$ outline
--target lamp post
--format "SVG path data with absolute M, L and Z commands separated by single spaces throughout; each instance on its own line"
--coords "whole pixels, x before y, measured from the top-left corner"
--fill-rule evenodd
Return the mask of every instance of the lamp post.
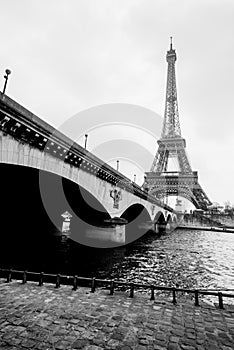
M 4 75 L 5 81 L 3 90 L 3 94 L 5 94 L 6 87 L 7 85 L 8 77 L 11 73 L 11 70 L 7 69 L 5 71 L 6 74 Z
M 117 171 L 119 171 L 119 160 L 117 160 Z
M 85 134 L 85 148 L 86 150 L 87 142 L 88 134 Z
M 134 174 L 134 184 L 136 181 L 136 174 Z

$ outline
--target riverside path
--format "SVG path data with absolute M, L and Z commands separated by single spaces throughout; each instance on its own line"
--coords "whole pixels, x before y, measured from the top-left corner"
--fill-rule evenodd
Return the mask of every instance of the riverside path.
M 69 286 L 63 286 L 56 290 L 52 284 L 40 287 L 35 283 L 22 284 L 16 281 L 10 283 L 0 280 L 0 349 L 16 350 L 21 349 L 88 349 L 92 350 L 105 349 L 119 349 L 126 350 L 130 349 L 187 350 L 234 350 L 234 307 L 226 305 L 224 311 L 202 302 L 200 307 L 195 307 L 193 303 L 188 301 L 179 302 L 175 305 L 165 299 L 157 299 L 151 302 L 148 297 L 136 294 L 131 300 L 125 292 L 117 292 L 112 296 L 104 289 L 99 289 L 94 293 L 90 293 L 90 288 L 80 287 L 74 292 Z

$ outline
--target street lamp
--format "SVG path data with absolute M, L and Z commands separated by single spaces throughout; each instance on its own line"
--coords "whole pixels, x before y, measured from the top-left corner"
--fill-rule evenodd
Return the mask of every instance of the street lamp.
M 3 94 L 5 94 L 6 87 L 7 85 L 8 77 L 11 73 L 11 70 L 7 69 L 5 71 L 6 75 L 4 75 L 5 81 L 3 90 Z
M 117 171 L 119 171 L 119 160 L 117 160 Z
M 134 184 L 136 181 L 136 174 L 134 174 Z
M 85 134 L 85 148 L 86 150 L 87 142 L 88 134 Z

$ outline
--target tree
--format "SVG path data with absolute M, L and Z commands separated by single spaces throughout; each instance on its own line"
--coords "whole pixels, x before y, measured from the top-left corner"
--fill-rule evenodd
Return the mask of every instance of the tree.
M 230 201 L 227 201 L 223 204 L 225 204 L 225 210 L 224 210 L 226 214 L 230 216 L 234 216 L 234 205 L 231 204 Z

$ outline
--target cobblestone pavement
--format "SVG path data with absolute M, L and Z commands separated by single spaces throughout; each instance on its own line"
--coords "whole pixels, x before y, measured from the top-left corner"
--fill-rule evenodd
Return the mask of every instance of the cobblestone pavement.
M 39 288 L 36 283 L 28 283 L 24 285 L 18 282 L 3 283 L 3 279 L 0 283 L 0 349 L 14 350 L 19 349 L 87 349 L 93 350 L 104 349 L 119 349 L 126 350 L 130 349 L 187 350 L 229 350 L 234 349 L 234 308 L 227 306 L 224 311 L 205 304 L 197 308 L 188 302 L 175 305 L 166 300 L 150 301 L 147 297 L 135 295 L 132 300 L 125 292 L 116 292 L 113 297 L 109 295 L 109 291 L 98 289 L 94 294 L 87 288 L 80 288 L 76 291 L 72 291 L 70 286 L 62 286 L 57 290 L 50 284 Z

